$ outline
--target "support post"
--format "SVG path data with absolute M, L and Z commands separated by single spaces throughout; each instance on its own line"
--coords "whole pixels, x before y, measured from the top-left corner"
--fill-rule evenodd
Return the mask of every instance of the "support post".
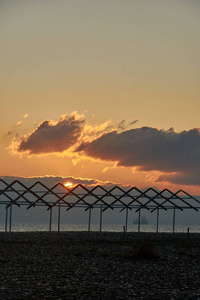
M 157 222 L 156 229 L 156 233 L 158 233 L 159 225 L 159 208 L 157 208 Z
M 51 233 L 52 223 L 52 207 L 50 210 L 50 217 L 49 230 Z
M 89 218 L 88 227 L 88 231 L 90 231 L 91 219 L 91 206 L 89 209 Z
M 12 204 L 10 204 L 10 214 L 9 227 L 9 241 L 11 241 L 11 237 L 12 223 Z
M 60 204 L 59 202 L 58 211 L 58 232 L 60 232 L 60 212 L 61 206 L 60 208 Z
M 127 235 L 128 223 L 128 206 L 126 209 L 126 218 L 125 231 Z
M 100 234 L 102 230 L 102 214 L 103 210 L 102 209 L 102 204 L 100 207 Z
M 141 209 L 139 209 L 138 223 L 138 239 L 140 239 L 140 227 L 141 213 Z
M 187 240 L 189 237 L 189 226 L 187 229 Z
M 175 212 L 176 210 L 174 206 L 173 217 L 173 235 L 175 231 Z
M 6 209 L 5 223 L 5 232 L 7 232 L 7 228 L 8 218 L 8 207 L 7 205 L 5 209 Z
M 126 234 L 125 227 L 123 224 L 123 228 L 124 238 L 126 238 Z
M 141 215 L 141 209 L 139 209 L 139 213 L 138 222 L 138 233 L 140 233 L 140 229 Z

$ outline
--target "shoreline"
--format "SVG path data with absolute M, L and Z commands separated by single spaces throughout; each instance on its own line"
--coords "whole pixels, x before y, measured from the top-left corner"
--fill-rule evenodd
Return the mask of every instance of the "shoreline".
M 157 240 L 168 239 L 172 240 L 179 239 L 187 240 L 200 239 L 200 233 L 194 232 L 144 232 L 146 231 L 138 232 L 131 232 L 115 231 L 94 231 L 90 230 L 90 231 L 86 230 L 80 231 L 81 230 L 75 231 L 76 230 L 58 231 L 54 230 L 50 231 L 46 230 L 42 231 L 41 229 L 37 231 L 11 231 L 11 234 L 9 231 L 5 232 L 6 231 L 0 231 L 0 240 L 5 237 L 8 237 L 10 233 L 12 238 L 18 238 L 24 236 L 45 236 L 47 237 L 52 235 L 63 236 L 67 237 L 68 236 L 89 237 L 93 237 L 96 239 L 100 239 L 104 238 L 112 240 L 112 239 L 127 240 L 141 240 L 150 239 Z
M 82 224 L 82 223 L 78 224 L 74 223 L 62 223 L 58 224 L 57 222 L 36 223 L 18 222 L 12 221 L 11 229 L 13 232 L 24 231 L 49 231 L 50 227 L 52 231 L 57 231 L 59 227 L 60 231 L 88 231 L 89 226 L 91 231 L 95 231 L 99 232 L 101 228 L 102 232 L 106 231 L 107 232 L 122 232 L 125 225 L 124 223 L 111 223 L 113 224 L 102 223 L 100 227 L 100 223 L 92 223 L 88 224 L 86 223 Z M 157 229 L 160 232 L 173 233 L 173 224 L 168 223 L 166 224 L 159 224 L 158 229 L 156 224 L 152 223 L 146 225 L 140 224 L 140 232 L 149 232 L 156 233 Z M 174 227 L 174 232 L 181 233 L 187 233 L 188 229 L 192 233 L 200 233 L 200 225 L 188 224 L 181 224 L 177 223 Z M 138 232 L 138 224 L 136 225 L 128 222 L 127 227 L 127 232 Z M 9 229 L 10 224 L 7 221 L 7 227 L 5 222 L 0 222 L 0 232 L 4 232 L 5 228 Z

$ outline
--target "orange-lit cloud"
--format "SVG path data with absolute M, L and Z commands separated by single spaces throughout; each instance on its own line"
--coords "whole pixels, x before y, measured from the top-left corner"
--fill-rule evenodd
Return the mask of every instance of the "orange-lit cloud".
M 80 118 L 82 117 L 75 112 L 70 115 L 64 115 L 56 122 L 48 120 L 43 122 L 32 132 L 27 136 L 23 137 L 19 144 L 15 144 L 18 152 L 22 152 L 27 151 L 31 154 L 36 154 L 58 152 L 62 152 L 66 150 L 76 143 L 81 134 L 84 121 Z
M 50 120 L 46 120 L 41 123 L 38 127 L 29 134 L 25 136 L 19 142 L 16 138 L 12 140 L 11 144 L 8 148 L 12 153 L 16 154 L 22 153 L 20 154 L 26 153 L 30 155 L 34 154 L 41 155 L 52 153 L 59 155 L 69 156 L 73 157 L 77 161 L 78 159 L 77 154 L 73 152 L 73 147 L 77 147 L 82 143 L 86 142 L 90 142 L 94 139 L 98 138 L 103 132 L 106 132 L 112 129 L 111 120 L 105 122 L 101 124 L 91 124 L 86 122 L 84 114 L 79 114 L 75 111 L 70 114 L 71 115 L 66 114 L 60 117 L 57 122 Z M 68 151 L 71 147 L 72 149 Z
M 49 175 L 45 176 L 37 176 L 29 177 L 9 176 L 0 176 L 0 179 L 6 180 L 7 183 L 10 183 L 14 181 L 14 180 L 18 180 L 23 183 L 26 184 L 30 185 L 38 181 L 39 181 L 48 186 L 53 186 L 59 182 L 63 184 L 64 185 L 69 182 L 74 186 L 81 184 L 85 186 L 90 187 L 99 185 L 104 186 L 112 186 L 118 184 L 111 181 L 104 181 L 93 178 L 85 178 L 69 176 L 64 177 L 58 176 Z
M 82 133 L 80 141 L 81 140 L 83 142 L 90 142 L 95 139 L 102 135 L 105 132 L 107 132 L 113 129 L 112 122 L 113 121 L 109 120 L 101 124 L 100 125 L 96 124 L 85 123 Z
M 22 122 L 23 121 L 18 121 L 16 124 L 16 126 L 21 126 Z
M 71 158 L 74 165 L 88 158 L 94 162 L 98 160 L 102 161 L 113 162 L 113 166 L 106 166 L 101 170 L 105 173 L 112 169 L 123 167 L 135 168 L 136 172 L 157 172 L 153 182 L 165 182 L 177 184 L 199 185 L 200 169 L 200 129 L 195 128 L 188 131 L 176 132 L 171 128 L 167 131 L 149 127 L 136 128 L 129 130 L 124 130 L 128 125 L 136 124 L 137 120 L 127 124 L 125 120 L 119 123 L 118 128 L 120 129 L 119 133 L 113 126 L 111 120 L 100 124 L 92 124 L 87 122 L 84 115 L 79 115 L 76 111 L 71 114 L 61 116 L 57 122 L 48 120 L 44 121 L 33 131 L 28 135 L 23 137 L 20 141 L 13 139 L 9 148 L 13 153 L 33 155 L 41 155 L 52 154 L 67 156 Z

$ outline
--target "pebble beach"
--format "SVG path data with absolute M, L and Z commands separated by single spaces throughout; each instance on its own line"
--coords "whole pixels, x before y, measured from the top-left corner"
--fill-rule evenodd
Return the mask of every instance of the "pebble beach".
M 0 299 L 109 299 L 185 299 L 200 299 L 200 234 L 194 233 L 189 235 L 176 233 L 173 235 L 169 233 L 141 233 L 139 237 L 137 233 L 128 233 L 125 239 L 123 233 L 101 232 L 13 232 L 11 242 L 7 233 L 0 232 Z

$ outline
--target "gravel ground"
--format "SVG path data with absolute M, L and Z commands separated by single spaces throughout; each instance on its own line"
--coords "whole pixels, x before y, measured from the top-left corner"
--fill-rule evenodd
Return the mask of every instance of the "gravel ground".
M 139 240 L 136 233 L 128 233 L 126 240 L 121 233 L 73 232 L 50 233 L 46 232 L 12 233 L 12 241 L 8 241 L 8 237 L 1 231 L 0 236 L 0 299 L 109 299 L 181 299 L 200 299 L 200 234 L 190 234 L 189 238 L 183 234 L 160 234 L 142 233 Z

